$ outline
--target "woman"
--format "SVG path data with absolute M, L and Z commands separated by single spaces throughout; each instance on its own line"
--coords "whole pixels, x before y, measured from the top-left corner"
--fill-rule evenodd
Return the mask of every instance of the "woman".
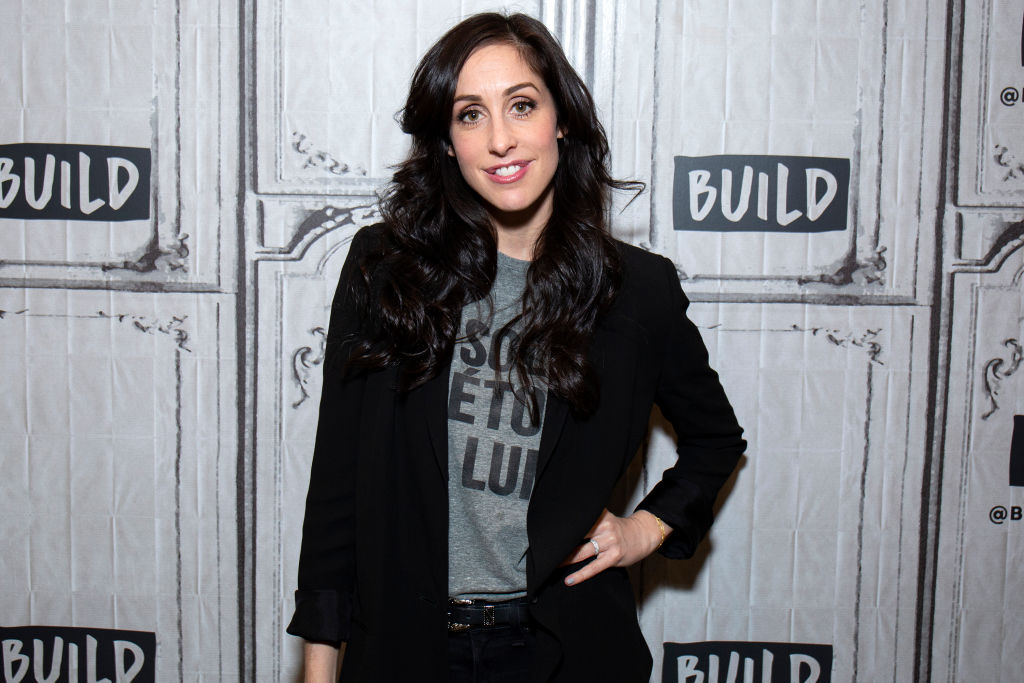
M 413 145 L 382 201 L 383 224 L 360 231 L 353 240 L 334 299 L 313 468 L 303 531 L 296 610 L 288 632 L 304 637 L 307 681 L 334 679 L 340 642 L 346 642 L 342 681 L 648 681 L 652 658 L 639 629 L 626 568 L 659 548 L 668 557 L 689 557 L 710 525 L 715 497 L 746 446 L 697 331 L 684 315 L 687 304 L 670 261 L 611 239 L 605 214 L 609 189 L 639 186 L 612 180 L 606 167 L 607 143 L 588 91 L 542 23 L 522 15 L 480 14 L 457 24 L 429 50 L 415 72 L 401 122 Z M 654 401 L 678 432 L 679 458 L 630 517 L 619 518 L 604 509 L 612 490 L 643 438 Z

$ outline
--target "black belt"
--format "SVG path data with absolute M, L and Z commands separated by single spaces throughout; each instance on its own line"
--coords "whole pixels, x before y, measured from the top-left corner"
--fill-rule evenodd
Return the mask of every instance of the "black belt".
M 530 619 L 526 597 L 502 602 L 490 602 L 483 600 L 449 599 L 448 606 L 448 632 L 461 632 L 473 627 L 482 627 L 529 624 Z

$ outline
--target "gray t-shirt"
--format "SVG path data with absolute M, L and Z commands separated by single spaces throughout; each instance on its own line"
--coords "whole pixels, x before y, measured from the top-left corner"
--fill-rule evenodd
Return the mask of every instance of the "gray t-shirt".
M 466 306 L 462 312 L 459 340 L 455 346 L 449 383 L 448 420 L 449 560 L 449 595 L 453 597 L 508 599 L 524 595 L 526 586 L 525 556 L 527 548 L 526 513 L 536 471 L 546 393 L 540 378 L 531 374 L 537 395 L 538 419 L 534 424 L 519 377 L 508 360 L 509 336 L 494 340 L 505 324 L 519 313 L 529 262 L 514 259 L 499 252 L 496 279 L 489 298 L 494 311 L 487 299 Z

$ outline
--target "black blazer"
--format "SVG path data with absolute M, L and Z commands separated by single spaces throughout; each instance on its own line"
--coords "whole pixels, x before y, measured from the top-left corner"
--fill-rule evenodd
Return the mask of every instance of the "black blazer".
M 669 259 L 620 243 L 624 271 L 621 291 L 595 331 L 589 352 L 600 378 L 600 401 L 594 416 L 580 419 L 555 395 L 547 401 L 535 482 L 528 510 L 527 592 L 537 629 L 537 658 L 533 681 L 641 683 L 649 680 L 652 659 L 638 625 L 632 590 L 625 569 L 610 569 L 574 587 L 565 586 L 561 580 L 576 567 L 558 567 L 592 527 L 646 433 L 652 404 L 656 402 L 677 433 L 679 458 L 640 504 L 674 529 L 659 551 L 670 558 L 690 557 L 712 522 L 712 504 L 745 448 L 740 426 L 712 368 L 698 330 L 684 315 L 688 304 Z M 361 230 L 353 239 L 334 299 L 324 365 L 324 383 L 303 532 L 295 613 L 287 632 L 315 641 L 347 644 L 340 680 L 365 682 L 444 681 L 447 677 L 447 370 L 406 396 L 395 393 L 395 369 L 342 377 L 347 349 L 341 340 L 360 323 L 350 293 L 360 282 L 357 263 L 366 250 L 382 248 L 382 225 Z

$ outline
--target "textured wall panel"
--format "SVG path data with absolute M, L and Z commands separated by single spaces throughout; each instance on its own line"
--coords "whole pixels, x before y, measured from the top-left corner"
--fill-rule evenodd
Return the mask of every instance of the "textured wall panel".
M 57 624 L 157 632 L 157 675 L 159 680 L 230 680 L 237 668 L 237 603 L 235 491 L 234 360 L 230 340 L 231 301 L 178 295 L 154 301 L 150 296 L 124 293 L 9 289 L 0 291 L 0 330 L 5 346 L 0 373 L 6 381 L 0 418 L 0 458 L 5 494 L 0 501 L 5 551 L 0 581 L 0 613 L 4 624 Z
M 928 347 L 920 309 L 854 309 L 790 305 L 700 304 L 691 308 L 749 440 L 747 460 L 730 484 L 713 530 L 692 561 L 680 562 L 649 558 L 637 574 L 642 593 L 641 622 L 659 666 L 663 643 L 720 640 L 833 644 L 834 650 L 833 681 L 911 681 L 914 667 L 919 535 L 912 532 L 921 513 L 919 462 L 925 428 L 923 398 Z M 673 441 L 660 427 L 652 435 L 644 468 L 635 463 L 629 475 L 637 498 L 675 458 Z
M 933 654 L 933 680 L 950 682 L 970 679 L 1011 680 L 1017 677 L 1019 645 L 1024 641 L 1024 631 L 1018 616 L 1023 608 L 1019 590 L 1024 544 L 1024 521 L 1019 520 L 1024 490 L 1010 485 L 1009 474 L 1014 415 L 1024 414 L 1024 392 L 1018 372 L 1024 352 L 1024 250 L 1017 249 L 991 274 L 960 273 L 953 277 L 951 337 L 940 526 Z
M 784 3 L 744 2 L 679 2 L 664 0 L 634 8 L 619 4 L 615 19 L 598 25 L 614 33 L 598 35 L 595 48 L 610 75 L 615 93 L 608 122 L 612 131 L 616 172 L 650 182 L 650 198 L 638 202 L 617 219 L 622 234 L 672 256 L 693 292 L 764 299 L 843 295 L 872 298 L 897 296 L 919 300 L 930 269 L 931 232 L 937 187 L 925 174 L 938 160 L 941 125 L 944 8 L 936 2 L 879 2 L 860 6 L 839 1 Z M 847 158 L 851 163 L 850 203 L 846 230 L 816 234 L 775 232 L 674 232 L 672 212 L 673 157 L 721 154 L 780 155 Z
M 334 289 L 351 240 L 359 225 L 351 223 L 333 230 L 300 251 L 259 262 L 257 279 L 259 299 L 255 356 L 261 370 L 256 399 L 256 537 L 252 546 L 258 558 L 255 571 L 256 617 L 257 660 L 256 665 L 259 680 L 290 680 L 301 671 L 301 641 L 283 633 L 294 607 L 293 594 L 297 572 L 301 525 L 318 413 L 325 337 Z
M 259 0 L 255 10 L 256 130 L 256 190 L 260 193 L 369 194 L 390 178 L 389 166 L 403 160 L 409 144 L 393 119 L 404 103 L 411 74 L 423 52 L 460 17 L 479 11 L 501 9 L 502 4 L 477 0 L 445 0 L 441 2 L 390 0 L 339 3 L 328 0 Z M 515 9 L 538 16 L 540 1 L 516 3 Z
M 0 128 L 6 132 L 4 142 L 74 143 L 148 148 L 152 153 L 150 219 L 121 222 L 42 220 L 5 220 L 0 236 L 0 281 L 148 290 L 219 284 L 223 267 L 234 263 L 234 254 L 224 246 L 225 233 L 233 234 L 237 169 L 237 103 L 238 49 L 237 10 L 231 0 L 203 5 L 163 0 L 154 4 L 112 3 L 45 3 L 8 7 L 0 31 L 19 68 L 5 70 L 5 97 L 0 100 Z M 91 196 L 109 200 L 105 187 L 92 187 Z M 57 167 L 53 203 L 58 202 L 60 171 Z M 36 186 L 42 188 L 42 165 Z
M 953 132 L 959 136 L 957 200 L 960 205 L 1004 205 L 1021 206 L 1024 202 L 1024 85 L 1021 76 L 1024 65 L 1024 9 L 1020 2 L 992 0 L 964 4 L 959 27 L 961 36 L 960 57 L 959 129 Z

